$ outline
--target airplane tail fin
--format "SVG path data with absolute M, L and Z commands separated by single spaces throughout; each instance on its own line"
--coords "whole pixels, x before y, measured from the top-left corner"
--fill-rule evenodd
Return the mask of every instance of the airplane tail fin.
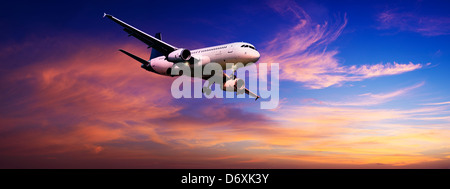
M 162 56 L 164 55 L 155 49 L 153 48 L 152 47 L 151 55 L 149 60 L 150 60 L 157 57 Z M 162 40 L 161 34 L 160 32 L 155 34 L 155 38 L 160 39 L 158 40 Z

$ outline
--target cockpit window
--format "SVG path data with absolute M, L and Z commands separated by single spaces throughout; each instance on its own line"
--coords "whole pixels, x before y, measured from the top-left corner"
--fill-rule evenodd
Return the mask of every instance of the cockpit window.
M 249 45 L 243 45 L 240 47 L 249 48 L 256 50 L 257 49 L 253 46 Z

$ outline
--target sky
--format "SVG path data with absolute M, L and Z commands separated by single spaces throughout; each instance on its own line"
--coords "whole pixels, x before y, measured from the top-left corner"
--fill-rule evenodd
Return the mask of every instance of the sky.
M 450 90 L 448 86 L 450 65 L 450 3 L 446 1 L 313 1 L 242 1 L 103 1 L 47 2 L 25 1 L 2 2 L 0 14 L 0 145 L 0 168 L 300 168 L 450 168 Z M 261 55 L 259 63 L 280 63 L 280 104 L 274 109 L 260 109 L 260 103 L 248 98 L 242 99 L 174 99 L 169 91 L 174 78 L 154 74 L 141 69 L 138 63 L 117 51 L 123 49 L 145 58 L 150 57 L 150 50 L 140 41 L 127 35 L 116 23 L 103 17 L 104 11 L 150 34 L 162 32 L 163 40 L 177 47 L 193 49 L 226 43 L 244 41 L 255 45 Z

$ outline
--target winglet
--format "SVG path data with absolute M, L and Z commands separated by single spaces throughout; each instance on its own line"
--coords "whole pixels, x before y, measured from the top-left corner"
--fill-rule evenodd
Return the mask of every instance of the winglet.
M 259 99 L 260 97 L 261 96 L 257 96 L 255 100 L 255 101 Z
M 112 16 L 106 13 L 104 13 L 103 18 L 107 17 L 109 18 L 113 17 Z

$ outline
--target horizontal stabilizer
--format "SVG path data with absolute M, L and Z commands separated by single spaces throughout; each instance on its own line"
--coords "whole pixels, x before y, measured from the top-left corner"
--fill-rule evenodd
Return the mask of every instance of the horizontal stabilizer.
M 134 59 L 143 64 L 141 67 L 147 70 L 152 72 L 157 73 L 150 65 L 150 62 L 139 57 L 124 50 L 120 49 L 118 50 L 125 54 L 129 56 Z

